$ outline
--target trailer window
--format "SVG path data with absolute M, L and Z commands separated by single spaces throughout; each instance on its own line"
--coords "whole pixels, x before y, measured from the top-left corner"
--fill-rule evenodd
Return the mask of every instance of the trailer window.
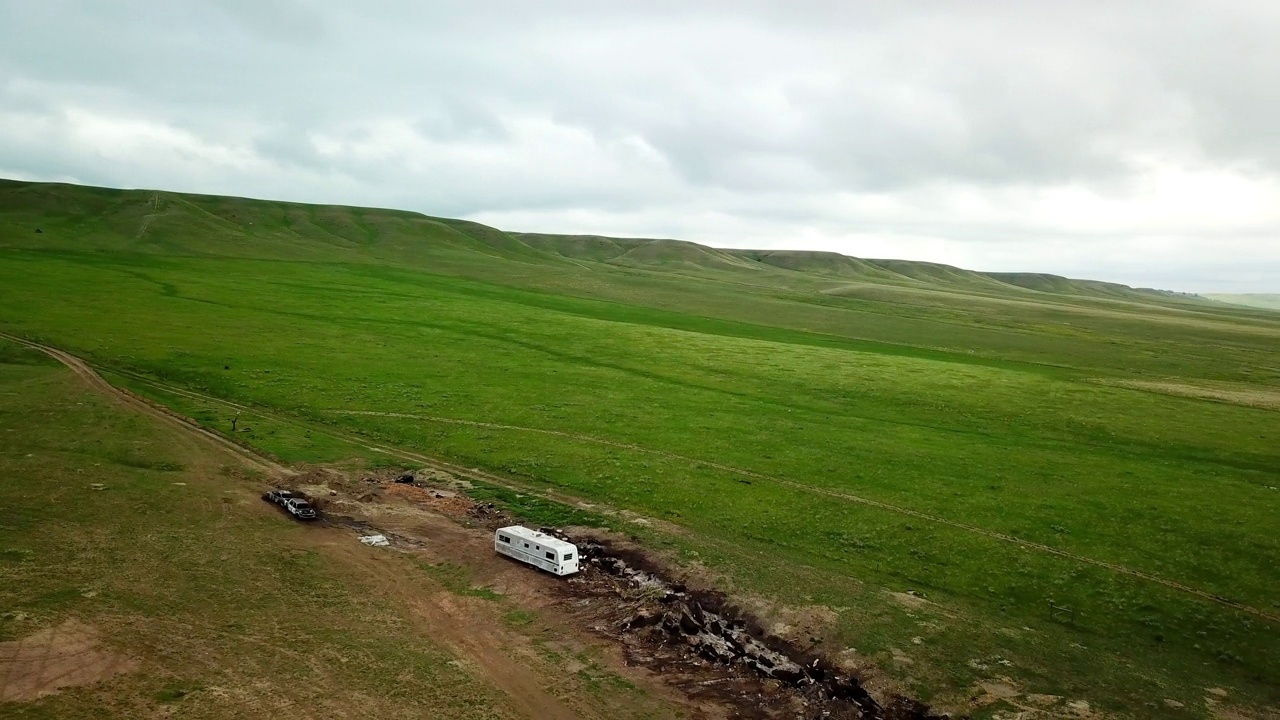
M 554 560 L 556 559 L 555 554 L 556 553 L 550 552 L 546 552 L 545 554 L 547 558 L 547 559 Z
M 529 544 L 527 543 L 523 543 L 523 547 L 525 548 L 529 548 Z
M 504 543 L 510 543 L 510 539 L 509 537 L 500 535 L 499 540 Z
M 572 553 L 568 553 L 564 555 L 563 560 L 568 561 L 575 559 Z

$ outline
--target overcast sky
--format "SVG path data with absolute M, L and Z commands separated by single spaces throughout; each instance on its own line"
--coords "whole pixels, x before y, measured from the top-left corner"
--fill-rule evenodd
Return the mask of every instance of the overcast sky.
M 1064 2 L 688 2 L 482 2 L 253 0 L 96 2 L 0 0 L 0 176 L 400 208 L 476 220 L 511 230 L 673 237 L 719 246 L 834 250 L 856 256 L 925 259 L 985 270 L 1043 271 L 1187 291 L 1280 292 L 1280 1 Z

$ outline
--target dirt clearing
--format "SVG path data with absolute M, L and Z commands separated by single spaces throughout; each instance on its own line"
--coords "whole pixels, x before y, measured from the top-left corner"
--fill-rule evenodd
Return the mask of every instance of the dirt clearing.
M 90 685 L 137 669 L 137 661 L 106 648 L 95 629 L 76 620 L 69 620 L 53 628 L 48 628 L 16 641 L 0 643 L 0 702 L 27 702 L 58 692 L 63 687 Z
M 501 511 L 454 492 L 449 486 L 403 481 L 409 474 L 391 470 L 340 479 L 329 469 L 303 472 L 305 482 L 328 478 L 319 491 L 330 529 L 385 535 L 392 542 L 389 549 L 364 548 L 345 532 L 340 540 L 324 540 L 333 546 L 331 556 L 346 556 L 364 572 L 375 572 L 369 556 L 402 554 L 414 557 L 437 573 L 465 575 L 465 583 L 452 582 L 453 594 L 421 599 L 421 587 L 405 584 L 402 577 L 379 571 L 378 586 L 400 590 L 426 630 L 442 640 L 506 692 L 536 705 L 538 717 L 567 717 L 568 709 L 540 691 L 542 677 L 530 667 L 530 659 L 545 650 L 544 642 L 501 626 L 491 604 L 474 596 L 493 594 L 537 615 L 557 646 L 592 647 L 597 663 L 624 682 L 663 698 L 692 718 L 744 718 L 776 720 L 800 718 L 936 718 L 924 706 L 896 695 L 875 699 L 859 680 L 828 659 L 803 650 L 775 630 L 789 623 L 766 623 L 695 578 L 681 577 L 658 559 L 624 539 L 588 529 L 571 529 L 559 536 L 578 545 L 584 570 L 571 578 L 556 578 L 495 554 L 492 529 L 516 521 Z M 790 613 L 778 617 L 816 631 L 826 616 Z M 573 674 L 581 668 L 572 660 L 562 670 Z M 585 714 L 590 710 L 579 703 L 572 710 Z
M 312 467 L 297 475 L 297 489 L 308 488 L 325 515 L 305 536 L 331 564 L 410 616 L 414 629 L 450 649 L 464 668 L 505 693 L 525 718 L 536 719 L 670 717 L 717 720 L 735 716 L 716 704 L 687 697 L 662 676 L 626 660 L 616 647 L 584 628 L 573 611 L 575 602 L 562 595 L 563 580 L 513 562 L 493 553 L 492 527 L 512 522 L 502 511 L 454 492 L 447 478 L 420 471 L 417 475 L 436 480 L 439 486 L 395 481 L 405 473 L 389 470 L 340 472 L 332 468 Z M 385 535 L 390 547 L 366 547 L 356 539 L 373 534 Z

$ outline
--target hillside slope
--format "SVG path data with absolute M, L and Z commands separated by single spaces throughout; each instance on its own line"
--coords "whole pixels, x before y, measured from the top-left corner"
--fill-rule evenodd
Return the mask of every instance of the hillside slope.
M 720 249 L 678 240 L 506 232 L 474 222 L 396 210 L 308 204 L 141 190 L 118 190 L 59 184 L 0 181 L 0 249 L 16 260 L 33 253 L 130 264 L 132 275 L 165 258 L 318 263 L 365 268 L 382 276 L 425 272 L 530 292 L 528 301 L 566 307 L 566 297 L 628 305 L 648 322 L 688 327 L 713 322 L 721 333 L 759 337 L 798 332 L 817 343 L 869 342 L 898 353 L 944 353 L 947 357 L 1024 362 L 1049 367 L 1104 367 L 1158 374 L 1184 373 L 1189 362 L 1212 380 L 1257 382 L 1275 332 L 1275 316 L 1267 311 L 1115 285 L 1032 274 L 981 273 L 939 264 L 897 260 L 866 260 L 824 252 Z M 1210 363 L 1191 359 L 1211 355 L 1205 332 L 1213 345 L 1233 349 Z
M 472 254 L 547 262 L 553 258 L 494 228 L 467 221 L 432 217 L 407 211 L 293 203 L 153 191 L 103 189 L 77 186 L 0 181 L 0 225 L 5 247 L 86 252 L 116 252 L 266 259 L 421 264 L 437 254 Z
M 837 279 L 975 292 L 1054 295 L 1100 299 L 1117 299 L 1159 304 L 1190 302 L 1189 298 L 1116 284 L 1029 273 L 982 273 L 929 262 L 897 260 L 865 260 L 829 252 L 720 249 L 680 240 L 507 232 L 470 221 L 433 217 L 410 211 L 283 202 L 143 190 L 120 190 L 61 184 L 0 180 L 0 227 L 5 248 L 124 252 L 265 259 L 392 263 L 420 267 L 489 257 L 534 264 L 599 263 L 653 271 L 739 273 L 750 281 L 794 285 L 797 273 L 816 283 Z

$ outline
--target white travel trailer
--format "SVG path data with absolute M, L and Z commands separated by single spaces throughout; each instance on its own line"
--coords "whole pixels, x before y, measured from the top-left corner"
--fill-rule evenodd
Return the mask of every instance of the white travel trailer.
M 498 529 L 495 534 L 495 551 L 557 575 L 569 575 L 579 571 L 579 560 L 576 545 L 521 526 L 511 526 Z

